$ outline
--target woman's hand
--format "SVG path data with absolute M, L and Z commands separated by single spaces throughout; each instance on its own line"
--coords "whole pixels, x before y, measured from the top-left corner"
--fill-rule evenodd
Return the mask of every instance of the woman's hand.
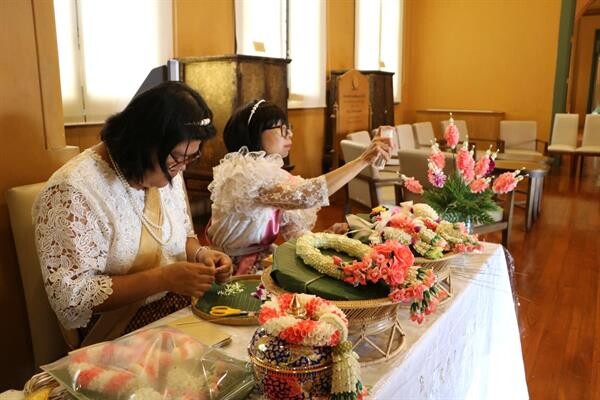
M 373 138 L 368 148 L 361 154 L 360 158 L 364 161 L 372 165 L 381 155 L 387 162 L 391 157 L 390 151 L 391 149 L 392 143 L 390 138 L 381 137 L 380 134 L 382 128 L 388 128 L 383 126 L 378 128 L 377 134 Z
M 327 233 L 332 233 L 336 234 L 343 235 L 347 233 L 349 229 L 349 227 L 347 223 L 335 223 L 330 227 L 323 231 Z
M 162 279 L 165 283 L 167 291 L 187 296 L 191 296 L 199 298 L 203 296 L 205 292 L 209 290 L 215 280 L 215 269 L 214 265 L 205 265 L 200 263 L 180 262 L 176 262 L 160 268 L 162 275 Z
M 205 265 L 215 267 L 215 278 L 217 283 L 222 283 L 228 281 L 232 274 L 232 263 L 230 257 L 223 253 L 218 251 L 208 249 L 200 252 L 197 256 L 196 261 Z

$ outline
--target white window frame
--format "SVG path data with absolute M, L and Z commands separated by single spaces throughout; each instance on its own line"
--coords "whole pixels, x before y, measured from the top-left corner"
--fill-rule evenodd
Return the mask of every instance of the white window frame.
M 150 71 L 157 66 L 164 65 L 173 53 L 172 0 L 54 0 L 61 79 L 61 89 L 63 97 L 63 110 L 65 123 L 95 123 L 102 122 L 109 116 L 122 110 L 132 98 Z
M 235 9 L 237 54 L 291 59 L 288 69 L 288 83 L 289 91 L 288 108 L 318 108 L 325 107 L 326 73 L 326 2 L 322 0 L 235 0 Z
M 373 70 L 394 72 L 393 81 L 394 102 L 401 103 L 402 69 L 403 29 L 404 0 L 355 0 L 355 68 L 361 70 Z

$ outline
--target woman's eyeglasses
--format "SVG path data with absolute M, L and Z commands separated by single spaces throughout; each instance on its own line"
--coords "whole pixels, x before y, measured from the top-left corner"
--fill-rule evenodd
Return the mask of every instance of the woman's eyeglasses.
M 282 125 L 275 126 L 269 129 L 280 129 L 280 135 L 285 139 L 286 139 L 290 138 L 293 134 L 292 129 L 293 129 L 291 123 L 289 126 L 283 125 Z
M 168 167 L 169 171 L 177 168 L 183 165 L 189 165 L 197 161 L 201 156 L 201 154 L 200 149 L 199 151 L 195 153 L 188 156 L 184 156 L 181 160 L 176 157 L 171 153 L 169 153 L 169 154 L 174 161 L 174 163 L 169 166 Z

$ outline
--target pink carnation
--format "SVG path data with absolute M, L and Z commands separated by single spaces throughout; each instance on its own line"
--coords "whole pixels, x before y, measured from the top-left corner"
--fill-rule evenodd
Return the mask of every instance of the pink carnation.
M 472 181 L 469 186 L 472 193 L 480 193 L 484 191 L 489 188 L 489 183 L 488 179 L 484 178 L 479 178 Z
M 475 163 L 474 171 L 476 178 L 480 178 L 488 174 L 490 163 L 490 159 L 487 155 L 482 157 Z
M 447 146 L 448 146 L 452 149 L 454 149 L 458 143 L 459 139 L 459 132 L 457 127 L 452 123 L 446 127 L 444 134 L 444 138 L 446 142 Z
M 466 183 L 470 183 L 474 178 L 475 174 L 474 169 L 475 163 L 471 154 L 468 150 L 463 147 L 457 152 L 456 161 L 456 166 Z
M 438 169 L 443 169 L 445 165 L 445 157 L 443 153 L 438 150 L 438 151 L 433 150 L 432 148 L 432 152 L 429 157 L 428 160 L 435 165 Z
M 523 178 L 517 175 L 521 172 L 518 170 L 514 172 L 506 172 L 498 176 L 494 181 L 492 185 L 492 190 L 496 193 L 502 194 L 507 193 L 515 189 L 518 182 Z
M 403 183 L 407 190 L 408 190 L 413 193 L 418 194 L 422 194 L 423 192 L 423 188 L 419 181 L 417 180 L 413 177 L 407 177 L 403 175 L 402 174 L 403 182 Z

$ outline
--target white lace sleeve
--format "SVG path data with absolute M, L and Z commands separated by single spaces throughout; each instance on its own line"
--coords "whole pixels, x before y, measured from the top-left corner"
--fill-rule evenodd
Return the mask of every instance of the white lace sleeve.
M 327 184 L 324 176 L 320 176 L 316 178 L 306 179 L 296 176 L 290 176 L 290 179 L 284 182 L 279 183 L 273 186 L 262 188 L 259 193 L 259 202 L 263 204 L 287 210 L 296 209 L 304 209 L 329 205 Z
M 313 207 L 313 208 L 294 210 L 287 210 L 282 213 L 280 231 L 284 239 L 287 240 L 298 237 L 313 230 L 317 217 L 317 213 L 320 209 L 320 207 Z
M 46 188 L 39 196 L 33 210 L 33 221 L 35 225 L 35 239 L 44 283 L 49 301 L 63 327 L 70 329 L 87 326 L 92 314 L 92 308 L 105 301 L 112 292 L 112 279 L 103 273 L 106 267 L 110 239 L 110 228 L 101 217 L 92 211 L 86 198 L 82 193 L 69 185 L 59 184 Z

